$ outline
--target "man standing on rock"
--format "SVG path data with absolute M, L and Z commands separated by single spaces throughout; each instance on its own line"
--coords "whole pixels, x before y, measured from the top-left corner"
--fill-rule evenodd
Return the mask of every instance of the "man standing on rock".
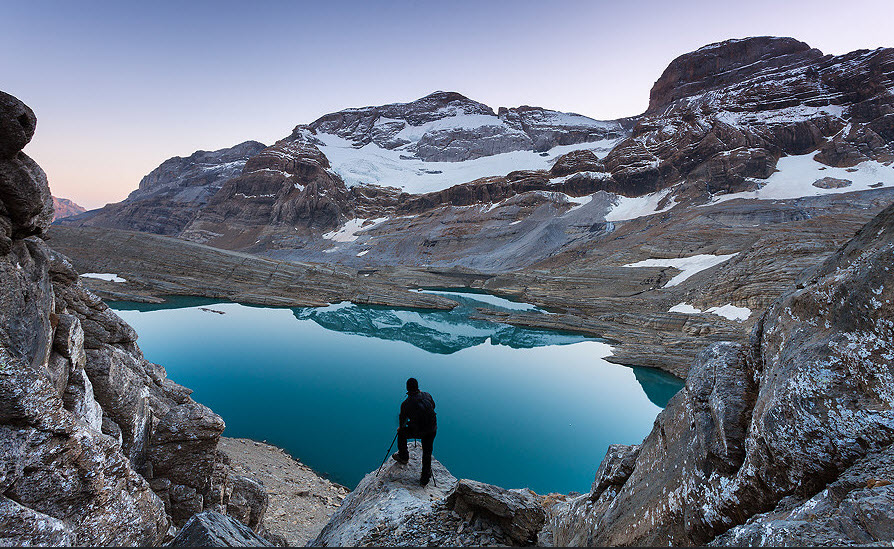
M 410 460 L 406 441 L 411 438 L 417 438 L 421 439 L 423 454 L 420 482 L 421 486 L 426 486 L 431 478 L 431 462 L 433 450 L 433 442 L 436 435 L 437 426 L 434 400 L 429 393 L 420 391 L 417 379 L 411 377 L 406 381 L 407 397 L 401 405 L 399 418 L 398 437 L 398 451 L 391 456 L 397 463 L 406 464 Z

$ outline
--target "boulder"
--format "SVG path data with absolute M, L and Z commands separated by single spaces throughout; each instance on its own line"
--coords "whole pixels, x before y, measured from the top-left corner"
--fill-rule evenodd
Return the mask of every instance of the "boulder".
M 597 471 L 590 492 L 590 499 L 596 501 L 608 486 L 621 486 L 630 476 L 640 449 L 639 445 L 632 445 L 611 444 Z
M 0 91 L 0 159 L 9 159 L 13 157 L 29 143 L 36 129 L 36 117 L 33 111 L 26 105 L 15 97 Z
M 839 478 L 811 497 L 804 499 L 793 497 L 784 498 L 773 511 L 756 515 L 742 525 L 735 527 L 710 542 L 715 546 L 824 546 L 889 544 L 894 537 L 894 448 L 888 446 L 884 450 L 870 454 L 842 473 Z
M 460 515 L 480 514 L 497 523 L 518 545 L 531 545 L 536 543 L 538 535 L 545 522 L 545 514 L 538 499 L 527 490 L 509 490 L 496 486 L 462 478 L 447 499 L 447 505 Z
M 53 222 L 53 203 L 46 175 L 39 165 L 24 153 L 19 152 L 10 158 L 0 160 L 0 198 L 10 222 L 13 235 L 21 237 L 41 233 Z
M 236 476 L 231 480 L 232 490 L 227 507 L 227 514 L 258 532 L 262 526 L 262 521 L 268 505 L 269 498 L 264 486 L 245 476 Z
M 212 511 L 207 511 L 192 516 L 184 525 L 178 534 L 168 545 L 172 547 L 275 547 L 271 543 L 257 535 L 245 525 L 228 516 Z

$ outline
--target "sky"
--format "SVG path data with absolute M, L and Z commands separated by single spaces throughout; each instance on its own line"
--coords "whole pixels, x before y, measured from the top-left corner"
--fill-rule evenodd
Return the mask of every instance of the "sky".
M 672 59 L 707 44 L 727 39 L 761 35 L 792 36 L 832 55 L 875 47 L 894 47 L 894 2 L 888 0 L 658 1 L 487 0 L 421 1 L 163 1 L 147 2 L 0 0 L 4 21 L 0 39 L 0 89 L 28 103 L 38 117 L 37 135 L 25 149 L 47 172 L 53 194 L 92 208 L 124 199 L 143 176 L 169 157 L 228 147 L 252 138 L 268 145 L 289 134 L 294 126 L 344 108 L 411 101 L 437 90 L 457 91 L 494 108 L 533 105 L 605 119 L 636 115 L 645 111 L 651 86 Z

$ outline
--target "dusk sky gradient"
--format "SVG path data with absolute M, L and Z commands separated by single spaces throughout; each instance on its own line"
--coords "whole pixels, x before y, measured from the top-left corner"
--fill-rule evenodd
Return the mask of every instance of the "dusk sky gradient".
M 199 149 L 213 150 L 253 139 L 269 144 L 289 134 L 294 126 L 344 108 L 410 101 L 437 90 L 455 91 L 494 107 L 528 104 L 607 119 L 643 113 L 651 86 L 672 59 L 707 44 L 731 38 L 762 35 L 792 36 L 830 54 L 894 45 L 894 0 L 709 2 L 705 1 L 499 1 L 153 2 L 97 2 L 0 0 L 5 21 L 0 36 L 0 89 L 21 99 L 36 111 L 39 127 L 26 151 L 46 170 L 54 195 L 69 198 L 90 209 L 121 200 L 138 185 L 140 178 L 170 156 L 186 156 Z

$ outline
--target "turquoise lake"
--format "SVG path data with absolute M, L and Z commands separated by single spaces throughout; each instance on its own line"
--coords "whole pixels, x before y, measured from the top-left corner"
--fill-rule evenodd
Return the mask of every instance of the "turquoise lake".
M 457 478 L 469 478 L 510 488 L 528 487 L 539 493 L 587 491 L 610 443 L 638 444 L 650 430 L 657 414 L 683 383 L 678 379 L 655 370 L 619 366 L 602 359 L 610 353 L 609 344 L 579 335 L 514 327 L 468 318 L 475 308 L 514 309 L 526 307 L 490 296 L 452 295 L 462 305 L 453 311 L 426 311 L 340 304 L 319 308 L 268 308 L 197 298 L 173 297 L 160 306 L 118 301 L 108 304 L 137 331 L 144 357 L 165 367 L 171 379 L 194 390 L 193 398 L 213 409 L 226 420 L 226 436 L 263 440 L 281 447 L 322 474 L 352 489 L 366 473 L 379 466 L 395 433 L 399 405 L 405 397 L 405 379 L 414 376 L 435 399 L 439 427 L 433 453 Z

